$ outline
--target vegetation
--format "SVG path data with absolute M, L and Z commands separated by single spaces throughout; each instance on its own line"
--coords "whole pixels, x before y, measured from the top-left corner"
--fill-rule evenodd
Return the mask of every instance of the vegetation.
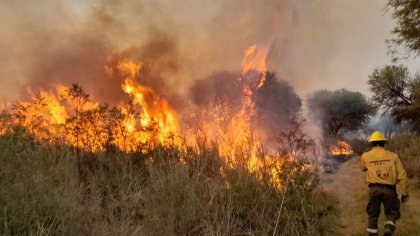
M 370 146 L 366 139 L 354 138 L 349 141 L 349 145 L 350 144 L 353 151 L 355 155 L 361 155 L 365 152 L 369 150 L 370 150 Z
M 372 111 L 372 108 L 361 93 L 349 91 L 344 89 L 334 91 L 322 90 L 316 91 L 308 97 L 308 107 L 311 112 L 316 115 L 318 120 L 322 121 L 322 128 L 327 139 L 329 138 L 335 140 L 342 137 L 347 133 L 351 131 L 356 131 L 362 127 L 368 119 Z
M 417 19 L 420 19 L 420 0 L 388 0 L 388 7 L 391 7 L 393 10 L 393 17 L 396 21 L 396 26 L 392 32 L 398 37 L 395 39 L 389 41 L 397 45 L 402 45 L 406 47 L 411 53 L 418 55 L 420 52 L 420 21 Z
M 253 155 L 250 150 L 256 146 L 249 141 L 236 146 L 233 155 L 223 156 L 218 145 L 199 137 L 197 146 L 185 145 L 179 137 L 159 136 L 159 130 L 152 121 L 149 126 L 131 126 L 131 121 L 143 118 L 129 104 L 122 108 L 111 108 L 105 105 L 93 105 L 88 95 L 77 84 L 64 90 L 65 111 L 47 96 L 38 96 L 31 101 L 15 104 L 11 110 L 2 112 L 0 123 L 0 207 L 0 232 L 5 235 L 35 234 L 40 235 L 58 234 L 77 235 L 228 235 L 236 234 L 317 235 L 328 231 L 336 211 L 334 199 L 319 189 L 317 170 L 305 156 L 313 143 L 301 134 L 290 133 L 285 140 L 281 140 L 284 147 L 278 155 L 267 156 L 262 150 Z M 256 158 L 257 166 L 249 167 L 252 158 Z
M 367 125 L 362 129 L 362 133 L 367 137 L 371 135 L 374 131 L 381 131 L 386 136 L 384 137 L 391 138 L 393 135 L 410 130 L 410 126 L 407 121 L 400 122 L 396 122 L 389 112 L 383 112 L 382 115 L 380 111 L 374 116 L 372 117 L 368 125 Z
M 184 152 L 171 148 L 157 147 L 147 152 L 137 152 L 129 154 L 118 151 L 103 153 L 80 152 L 80 156 L 83 170 L 87 175 L 81 181 L 78 177 L 78 167 L 71 150 L 67 147 L 58 145 L 51 146 L 37 141 L 22 128 L 18 128 L 0 137 L 0 204 L 1 208 L 0 221 L 0 232 L 4 235 L 30 234 L 45 235 L 54 234 L 89 235 L 93 234 L 106 235 L 213 235 L 252 234 L 265 235 L 274 233 L 280 235 L 318 235 L 329 230 L 329 222 L 335 214 L 335 204 L 332 198 L 318 189 L 318 178 L 314 169 L 309 167 L 307 162 L 286 157 L 278 175 L 281 187 L 274 185 L 271 180 L 241 168 L 230 168 L 225 165 L 215 149 L 188 150 Z
M 277 79 L 275 74 L 268 72 L 263 85 L 256 93 L 256 100 L 255 104 L 257 109 L 258 116 L 255 117 L 254 122 L 255 125 L 260 125 L 264 126 L 266 130 L 272 131 L 274 127 L 277 130 L 285 130 L 285 126 L 290 130 L 296 128 L 299 124 L 299 113 L 302 107 L 302 102 L 299 96 L 295 92 L 292 86 L 286 80 Z
M 274 130 L 288 131 L 292 130 L 299 125 L 299 113 L 302 107 L 302 102 L 299 96 L 295 92 L 293 88 L 287 81 L 277 78 L 276 74 L 267 71 L 264 82 L 258 89 L 252 92 L 255 100 L 255 111 L 252 118 L 252 125 L 270 133 Z M 225 71 L 215 73 L 201 80 L 197 80 L 190 89 L 190 96 L 193 103 L 202 110 L 210 110 L 212 114 L 213 112 L 222 109 L 225 114 L 230 117 L 234 117 L 242 109 L 243 105 L 240 98 L 244 91 L 244 86 L 251 84 L 251 88 L 257 86 L 251 78 L 255 77 L 256 71 L 252 71 L 245 75 L 245 79 L 240 82 L 236 81 L 240 74 Z M 211 116 L 211 114 L 206 114 L 206 116 Z
M 393 151 L 394 151 L 398 154 L 406 169 L 409 177 L 416 177 L 420 179 L 420 137 L 412 133 L 401 133 L 396 135 L 389 141 L 388 148 Z
M 411 125 L 413 130 L 420 131 L 420 79 L 419 75 L 411 76 L 409 73 L 407 68 L 403 66 L 388 65 L 376 70 L 369 76 L 368 84 L 370 85 L 370 89 L 373 94 L 371 99 L 373 104 L 377 107 L 389 111 L 394 119 L 398 122 L 406 121 Z

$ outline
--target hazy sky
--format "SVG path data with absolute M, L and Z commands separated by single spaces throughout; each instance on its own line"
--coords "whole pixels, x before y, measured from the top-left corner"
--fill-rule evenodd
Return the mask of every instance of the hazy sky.
M 384 40 L 393 37 L 390 33 L 394 24 L 390 13 L 385 11 L 384 6 L 386 1 L 380 0 L 355 0 L 351 1 L 339 0 L 330 1 L 326 0 L 313 1 L 302 13 L 303 20 L 297 26 L 302 28 L 295 40 L 299 41 L 289 56 L 292 58 L 290 68 L 292 68 L 291 74 L 296 75 L 295 88 L 302 93 L 312 89 L 319 89 L 323 88 L 334 89 L 345 87 L 349 89 L 367 93 L 368 89 L 366 84 L 367 76 L 376 68 L 392 62 L 387 54 L 387 46 Z M 410 59 L 399 63 L 407 64 L 413 73 L 420 68 L 419 60 Z M 301 67 L 297 66 L 302 59 L 309 65 Z M 323 8 L 328 5 L 329 11 Z M 308 43 L 307 37 L 313 42 Z M 304 60 L 306 56 L 310 60 Z
M 157 63 L 155 70 L 170 88 L 181 93 L 187 90 L 193 81 L 220 70 L 239 70 L 244 50 L 253 44 L 271 49 L 268 63 L 270 69 L 292 84 L 301 96 L 317 89 L 333 89 L 346 88 L 368 94 L 367 77 L 375 68 L 391 63 L 384 40 L 389 38 L 393 23 L 389 13 L 384 12 L 385 0 L 183 0 L 128 0 L 124 1 L 108 0 L 75 1 L 55 0 L 34 1 L 20 0 L 0 0 L 0 97 L 14 99 L 22 96 L 28 87 L 47 88 L 50 84 L 80 82 L 88 92 L 101 97 L 111 96 L 114 90 L 106 87 L 118 87 L 118 83 L 105 78 L 103 71 L 106 55 L 116 52 Z M 416 72 L 420 67 L 419 59 L 399 62 L 409 65 L 412 72 Z

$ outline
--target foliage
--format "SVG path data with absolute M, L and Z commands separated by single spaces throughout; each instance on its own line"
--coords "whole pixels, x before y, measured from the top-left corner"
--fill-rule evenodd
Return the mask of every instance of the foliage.
M 318 178 L 315 170 L 308 162 L 282 156 L 275 157 L 285 159 L 278 175 L 282 187 L 276 187 L 270 179 L 242 169 L 232 168 L 224 164 L 216 149 L 209 148 L 196 150 L 190 149 L 183 151 L 173 148 L 165 148 L 158 146 L 148 152 L 134 152 L 129 154 L 118 151 L 99 153 L 81 152 L 82 167 L 87 176 L 80 182 L 76 162 L 70 149 L 64 146 L 55 146 L 38 143 L 25 129 L 18 128 L 0 137 L 0 202 L 0 232 L 4 235 L 39 234 L 86 235 L 224 235 L 245 234 L 270 235 L 274 232 L 278 235 L 317 235 L 327 233 L 337 212 L 335 199 L 318 189 Z M 271 171 L 263 166 L 262 170 Z
M 274 130 L 288 131 L 297 127 L 299 120 L 299 115 L 302 105 L 302 101 L 287 81 L 280 79 L 273 73 L 267 71 L 265 80 L 261 87 L 252 90 L 251 99 L 255 99 L 255 107 L 251 107 L 256 111 L 249 111 L 255 113 L 252 117 L 252 124 L 256 127 L 260 128 L 270 133 Z M 201 111 L 205 111 L 205 117 L 199 117 L 204 120 L 215 115 L 215 111 L 227 121 L 231 120 L 225 118 L 234 116 L 242 109 L 243 101 L 241 100 L 246 86 L 253 88 L 257 86 L 252 84 L 256 82 L 247 77 L 253 78 L 253 76 L 243 76 L 248 79 L 237 80 L 241 74 L 223 71 L 215 73 L 203 79 L 196 81 L 190 89 L 189 95 L 192 101 Z M 260 72 L 254 71 L 249 71 L 251 75 Z
M 240 97 L 242 96 L 242 92 L 241 88 L 236 79 L 240 77 L 241 74 L 225 71 L 214 73 L 207 77 L 199 80 L 196 80 L 192 86 L 189 91 L 189 96 L 192 102 L 199 107 L 206 107 L 215 106 L 219 103 L 228 105 L 230 110 L 233 114 L 240 110 L 241 104 Z
M 6 130 L 11 130 L 11 123 L 10 114 L 4 110 L 0 112 L 0 135 L 1 135 L 8 131 Z
M 406 170 L 409 177 L 416 177 L 420 179 L 420 137 L 412 133 L 403 133 L 396 135 L 390 139 L 388 144 L 388 148 L 398 154 Z
M 139 209 L 141 205 L 139 193 L 142 185 L 141 171 L 136 171 L 136 166 L 132 164 L 124 166 L 122 161 L 116 156 L 114 161 L 108 158 L 96 159 L 95 174 L 91 173 L 86 183 L 80 183 L 78 177 L 75 163 L 72 159 L 70 150 L 65 147 L 49 147 L 45 148 L 38 145 L 29 145 L 28 141 L 17 146 L 11 137 L 3 137 L 0 142 L 3 150 L 0 154 L 0 183 L 2 187 L 0 191 L 0 206 L 2 211 L 0 229 L 1 235 L 115 235 L 128 234 L 135 231 L 139 220 Z M 19 137 L 17 143 L 23 142 L 25 137 Z
M 372 116 L 370 121 L 368 125 L 366 125 L 362 131 L 365 136 L 365 137 L 369 137 L 373 132 L 378 131 L 382 132 L 387 138 L 389 138 L 398 133 L 402 132 L 407 131 L 411 128 L 409 124 L 405 121 L 400 123 L 396 122 L 392 116 L 389 111 L 385 111 L 383 114 L 378 113 L 374 116 Z
M 376 70 L 369 76 L 368 83 L 373 94 L 371 100 L 376 107 L 380 107 L 390 112 L 393 117 L 397 122 L 406 121 L 412 125 L 413 130 L 420 131 L 420 75 L 411 76 L 409 73 L 407 68 L 401 65 L 398 66 L 394 65 L 388 65 Z
M 313 139 L 311 139 L 299 129 L 296 129 L 289 132 L 280 132 L 275 138 L 275 140 L 279 145 L 278 149 L 279 153 L 286 155 L 291 155 L 301 157 L 307 157 L 311 155 L 316 153 L 317 146 Z
M 372 107 L 368 103 L 362 93 L 349 91 L 344 89 L 334 91 L 322 90 L 316 91 L 307 98 L 309 111 L 316 116 L 317 119 L 321 121 L 324 134 L 329 138 L 336 139 L 351 131 L 355 131 L 361 128 L 368 119 L 372 111 Z
M 0 234 L 9 235 L 170 235 L 233 235 L 237 234 L 280 235 L 318 235 L 327 232 L 336 211 L 336 203 L 333 198 L 320 190 L 316 166 L 308 161 L 314 146 L 314 142 L 298 131 L 280 135 L 280 153 L 268 155 L 251 137 L 237 145 L 232 143 L 234 151 L 221 155 L 220 145 L 198 135 L 196 145 L 188 145 L 186 140 L 170 135 L 165 143 L 159 140 L 159 124 L 152 118 L 143 126 L 142 115 L 133 106 L 133 101 L 115 108 L 102 104 L 93 103 L 79 85 L 59 91 L 59 95 L 42 93 L 28 102 L 19 102 L 0 116 L 1 127 L 0 144 Z M 270 107 L 255 107 L 269 113 L 283 102 L 300 105 L 300 101 L 289 85 L 268 76 L 262 92 L 251 96 L 265 96 L 279 91 L 283 93 L 270 100 Z M 297 114 L 299 108 L 295 108 L 289 111 Z M 295 114 L 284 119 L 296 118 Z
M 261 126 L 267 130 L 272 131 L 273 129 L 280 130 L 286 130 L 288 131 L 298 126 L 298 119 L 302 104 L 300 97 L 296 94 L 291 85 L 285 80 L 278 79 L 274 73 L 268 72 L 263 85 L 256 91 L 256 102 L 257 114 L 253 122 L 257 126 Z
M 404 45 L 409 51 L 418 55 L 420 52 L 420 0 L 388 0 L 388 7 L 393 8 L 393 17 L 396 21 L 396 25 L 392 32 L 398 37 L 390 41 L 398 45 Z
M 350 140 L 349 143 L 350 144 L 353 151 L 355 155 L 360 155 L 369 150 L 370 149 L 370 145 L 368 144 L 367 140 L 363 139 L 359 139 L 355 138 Z

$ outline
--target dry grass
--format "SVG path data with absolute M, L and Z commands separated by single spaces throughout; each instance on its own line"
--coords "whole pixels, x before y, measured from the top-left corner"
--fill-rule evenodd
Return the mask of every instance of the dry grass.
M 280 189 L 276 188 L 267 180 L 240 169 L 230 169 L 225 166 L 215 150 L 205 150 L 181 152 L 179 150 L 159 147 L 147 153 L 126 154 L 116 151 L 103 154 L 91 153 L 83 153 L 82 158 L 83 169 L 81 177 L 76 167 L 72 152 L 68 147 L 52 146 L 38 143 L 22 130 L 16 131 L 0 137 L 0 233 L 4 235 L 273 235 L 319 235 L 328 233 L 334 220 L 335 204 L 331 196 L 319 190 L 316 171 L 305 168 L 305 161 L 288 161 L 279 177 L 288 186 Z
M 398 154 L 406 169 L 409 177 L 417 177 L 420 181 L 420 136 L 416 135 L 412 133 L 402 133 L 393 137 L 388 143 L 387 147 Z M 420 188 L 420 185 L 417 186 Z

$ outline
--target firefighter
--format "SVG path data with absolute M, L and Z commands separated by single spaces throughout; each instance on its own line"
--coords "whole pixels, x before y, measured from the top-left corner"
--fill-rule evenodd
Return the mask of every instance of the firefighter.
M 408 201 L 407 180 L 407 174 L 397 154 L 383 149 L 387 140 L 381 132 L 376 131 L 370 136 L 369 143 L 373 146 L 370 151 L 363 153 L 360 159 L 360 166 L 363 171 L 367 171 L 367 180 L 369 188 L 369 198 L 366 210 L 369 218 L 367 232 L 368 230 L 369 235 L 378 235 L 378 220 L 381 210 L 381 204 L 383 204 L 386 218 L 384 235 L 392 235 L 396 228 L 394 223 L 400 218 L 400 203 L 396 189 L 396 185 L 399 184 L 402 196 L 401 200 L 403 203 Z

